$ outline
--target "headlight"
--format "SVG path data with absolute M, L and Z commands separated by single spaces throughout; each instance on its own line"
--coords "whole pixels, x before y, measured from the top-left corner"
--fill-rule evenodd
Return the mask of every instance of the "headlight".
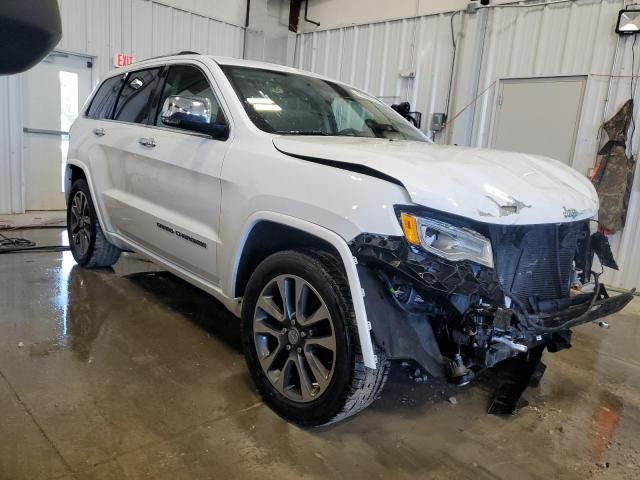
M 472 230 L 458 227 L 436 220 L 416 216 L 403 212 L 401 212 L 401 221 L 406 240 L 412 245 L 421 246 L 426 250 L 439 256 L 452 261 L 470 260 L 488 267 L 493 268 L 493 257 L 490 239 Z

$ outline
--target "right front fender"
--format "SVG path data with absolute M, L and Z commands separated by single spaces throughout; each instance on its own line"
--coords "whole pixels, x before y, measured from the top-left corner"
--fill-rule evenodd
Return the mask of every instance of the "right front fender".
M 373 345 L 363 297 L 363 293 L 356 265 L 356 261 L 344 239 L 334 232 L 315 224 L 293 217 L 270 211 L 259 211 L 250 216 L 244 227 L 241 240 L 237 245 L 233 258 L 233 265 L 230 272 L 227 285 L 231 291 L 236 284 L 238 269 L 245 245 L 253 227 L 261 221 L 267 221 L 284 225 L 300 230 L 317 238 L 331 245 L 339 255 L 348 279 L 356 320 L 359 341 L 365 366 L 373 369 L 377 368 Z

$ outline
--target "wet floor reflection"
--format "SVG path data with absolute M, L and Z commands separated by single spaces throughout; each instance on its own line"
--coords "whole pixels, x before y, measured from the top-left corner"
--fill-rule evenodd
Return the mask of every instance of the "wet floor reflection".
M 68 287 L 70 302 L 68 306 L 66 320 L 66 334 L 71 351 L 82 361 L 89 361 L 93 344 L 99 336 L 105 320 L 109 314 L 113 303 L 104 301 L 105 298 L 113 298 L 113 293 L 109 291 L 105 284 L 95 277 L 95 273 L 83 269 L 75 265 L 69 274 Z
M 30 355 L 36 357 L 45 356 L 60 350 L 71 350 L 79 360 L 85 362 L 90 359 L 92 345 L 98 337 L 106 317 L 109 315 L 112 303 L 104 300 L 113 296 L 106 282 L 101 281 L 99 277 L 100 273 L 79 268 L 68 251 L 63 254 L 62 265 L 58 272 L 57 284 L 58 294 L 55 299 L 58 309 L 63 312 L 61 323 L 61 332 L 58 338 L 45 340 L 31 345 L 30 350 Z
M 148 293 L 152 294 L 157 302 L 180 314 L 205 330 L 210 335 L 223 342 L 237 351 L 242 351 L 239 319 L 229 312 L 223 305 L 210 295 L 194 286 L 167 272 L 145 272 L 127 275 L 128 279 Z
M 92 347 L 101 332 L 106 318 L 128 302 L 138 302 L 144 293 L 151 294 L 156 302 L 169 308 L 201 327 L 210 335 L 222 341 L 237 351 L 241 351 L 239 320 L 210 295 L 165 271 L 160 267 L 135 254 L 124 253 L 113 270 L 87 270 L 78 266 L 70 252 L 63 252 L 60 257 L 60 265 L 51 270 L 54 281 L 53 309 L 57 314 L 58 332 L 55 337 L 41 340 L 30 345 L 29 352 L 32 357 L 43 357 L 62 350 L 71 350 L 81 362 L 90 361 Z M 143 291 L 129 297 L 130 291 L 121 291 L 110 278 L 116 277 L 125 278 Z M 61 234 L 61 242 L 67 243 L 65 230 Z
M 0 433 L 10 441 L 0 442 L 0 478 L 60 478 L 63 473 L 50 468 L 38 442 L 28 439 L 41 432 L 15 401 L 16 395 L 6 387 L 2 404 L 2 382 L 9 382 L 69 464 L 83 474 L 77 478 L 163 478 L 256 477 L 266 473 L 279 478 L 403 478 L 602 479 L 633 480 L 640 478 L 639 339 L 638 312 L 616 315 L 607 331 L 588 325 L 576 330 L 573 349 L 544 357 L 549 367 L 540 387 L 527 389 L 525 396 L 531 405 L 508 419 L 485 415 L 496 378 L 488 372 L 463 389 L 429 377 L 427 383 L 413 383 L 399 362 L 394 364 L 383 396 L 362 414 L 324 429 L 303 430 L 283 421 L 259 401 L 241 354 L 239 321 L 212 297 L 135 255 L 124 254 L 114 270 L 91 271 L 78 268 L 69 253 L 4 255 L 0 260 L 0 369 L 7 380 L 0 380 Z M 60 244 L 60 232 L 49 230 L 24 234 L 44 245 Z M 30 475 L 25 466 L 43 464 L 43 475 Z M 115 468 L 111 474 L 105 470 L 113 457 Z

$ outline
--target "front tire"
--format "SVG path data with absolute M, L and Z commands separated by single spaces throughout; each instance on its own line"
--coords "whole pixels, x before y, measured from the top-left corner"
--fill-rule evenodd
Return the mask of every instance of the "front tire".
M 74 258 L 79 265 L 86 268 L 105 268 L 113 266 L 119 258 L 122 251 L 110 243 L 104 235 L 100 226 L 87 182 L 83 179 L 78 179 L 72 186 L 67 207 L 67 229 L 70 248 Z
M 377 353 L 378 368 L 374 370 L 364 366 L 359 344 L 349 285 L 340 262 L 330 254 L 292 251 L 278 252 L 264 260 L 251 276 L 244 296 L 242 314 L 242 338 L 245 355 L 251 375 L 264 400 L 277 414 L 302 426 L 319 426 L 339 421 L 356 413 L 370 405 L 382 390 L 388 374 L 389 365 L 381 352 Z

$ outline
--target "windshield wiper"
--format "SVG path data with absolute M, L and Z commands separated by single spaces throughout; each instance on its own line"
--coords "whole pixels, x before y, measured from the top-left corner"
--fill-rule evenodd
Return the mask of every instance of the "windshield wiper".
M 274 133 L 285 135 L 299 135 L 314 136 L 312 135 L 319 136 L 330 136 L 331 134 L 327 132 L 319 130 L 293 130 L 289 131 L 281 130 L 276 130 Z

